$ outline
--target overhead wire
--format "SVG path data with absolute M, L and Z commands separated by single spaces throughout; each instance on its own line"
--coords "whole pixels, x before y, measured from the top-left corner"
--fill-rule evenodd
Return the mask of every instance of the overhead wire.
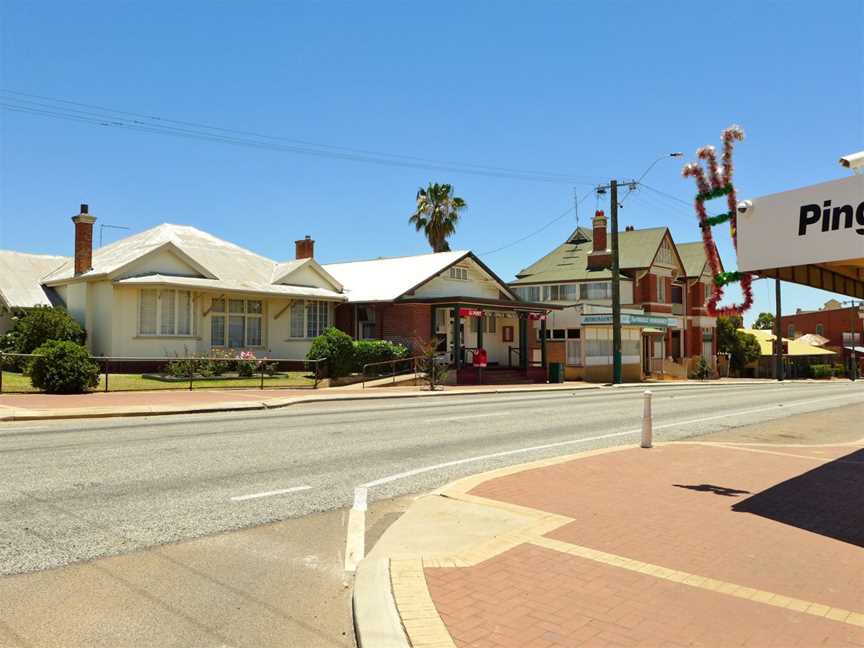
M 569 214 L 571 211 L 578 210 L 578 206 L 595 190 L 592 189 L 581 198 L 563 212 L 536 230 L 510 243 L 489 251 L 480 253 L 481 256 L 486 256 L 517 245 L 547 229 L 552 225 L 559 221 Z
M 104 127 L 180 137 L 289 153 L 407 168 L 419 168 L 504 178 L 553 183 L 580 184 L 594 185 L 594 182 L 582 182 L 588 177 L 549 172 L 531 171 L 486 165 L 440 161 L 418 157 L 322 144 L 250 131 L 213 126 L 197 122 L 180 120 L 138 112 L 119 110 L 97 105 L 4 89 L 0 89 L 6 96 L 0 97 L 0 107 L 10 111 L 78 122 Z

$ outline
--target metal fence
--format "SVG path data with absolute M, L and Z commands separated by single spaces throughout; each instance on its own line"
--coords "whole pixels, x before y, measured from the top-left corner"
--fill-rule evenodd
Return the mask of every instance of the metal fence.
M 91 360 L 100 368 L 99 385 L 94 391 L 124 391 L 182 389 L 265 389 L 269 388 L 316 389 L 327 376 L 326 360 L 257 357 L 253 358 L 231 357 L 185 356 L 160 358 L 91 356 Z M 23 393 L 41 391 L 32 386 L 28 373 L 29 364 L 40 354 L 0 353 L 0 393 Z
M 412 356 L 414 357 L 402 358 L 364 364 L 362 368 L 362 387 L 365 388 L 367 381 L 391 377 L 395 384 L 397 376 L 413 374 L 415 379 L 423 373 L 422 363 L 426 360 L 425 356 Z

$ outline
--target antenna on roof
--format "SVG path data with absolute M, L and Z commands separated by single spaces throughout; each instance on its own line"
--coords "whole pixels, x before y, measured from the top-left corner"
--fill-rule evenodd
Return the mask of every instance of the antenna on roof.
M 109 224 L 100 224 L 99 229 L 99 247 L 101 248 L 103 244 L 103 232 L 105 228 L 126 230 L 130 230 L 132 228 L 125 226 L 121 226 Z

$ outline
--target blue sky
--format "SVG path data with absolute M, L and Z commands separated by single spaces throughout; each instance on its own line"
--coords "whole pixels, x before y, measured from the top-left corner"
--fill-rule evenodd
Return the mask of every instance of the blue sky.
M 538 171 L 567 178 L 550 182 L 403 166 L 390 166 L 138 132 L 0 110 L 0 249 L 70 254 L 73 216 L 79 202 L 88 202 L 99 221 L 139 230 L 164 222 L 190 224 L 279 260 L 293 257 L 293 241 L 307 233 L 317 240 L 316 255 L 321 262 L 425 252 L 428 244 L 407 224 L 417 187 L 433 180 L 452 183 L 469 206 L 451 246 L 486 253 L 525 236 L 561 214 L 599 180 L 638 176 L 659 154 L 682 150 L 689 160 L 701 144 L 719 144 L 719 132 L 733 121 L 745 127 L 747 139 L 737 150 L 736 184 L 741 198 L 775 192 L 844 176 L 837 157 L 864 148 L 864 1 L 812 2 L 452 2 L 422 3 L 250 2 L 246 3 L 0 2 L 2 88 L 145 114 L 327 145 L 458 163 Z M 627 198 L 620 225 L 669 226 L 678 242 L 698 240 L 695 216 L 687 206 L 645 188 Z M 506 280 L 561 242 L 576 224 L 572 212 L 534 237 L 482 258 Z M 689 202 L 694 187 L 680 176 L 682 159 L 659 162 L 644 181 L 660 191 Z M 789 285 L 784 292 L 784 310 L 818 307 L 829 294 Z M 756 311 L 773 309 L 773 285 L 756 283 Z M 587 225 L 597 202 L 591 196 L 582 203 L 581 222 Z M 720 247 L 728 270 L 736 266 L 726 235 Z M 106 243 L 122 233 L 105 230 Z

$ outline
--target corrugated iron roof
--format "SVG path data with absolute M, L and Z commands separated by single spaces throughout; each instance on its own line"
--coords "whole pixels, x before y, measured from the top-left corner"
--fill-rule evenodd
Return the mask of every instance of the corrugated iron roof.
M 436 275 L 454 263 L 469 255 L 470 251 L 451 251 L 410 256 L 377 259 L 340 263 L 327 264 L 322 267 L 342 285 L 350 302 L 367 302 L 392 301 Z
M 788 343 L 788 352 L 783 356 L 805 356 L 828 355 L 836 355 L 835 352 L 815 346 L 807 344 L 798 340 L 794 340 L 786 338 L 782 338 L 783 342 Z M 773 344 L 776 337 L 770 330 L 758 329 L 738 329 L 741 331 L 753 335 L 759 343 L 762 356 L 769 356 L 774 355 L 774 351 Z
M 20 252 L 0 250 L 0 298 L 9 308 L 30 308 L 38 306 L 51 306 L 52 302 L 46 290 L 41 284 L 41 278 L 50 273 L 66 262 L 69 258 L 60 256 L 20 253 Z
M 346 301 L 346 296 L 339 292 L 315 287 L 265 283 L 249 281 L 225 280 L 178 276 L 174 275 L 151 274 L 117 280 L 115 283 L 122 285 L 163 285 L 230 292 L 264 294 L 268 295 Z

